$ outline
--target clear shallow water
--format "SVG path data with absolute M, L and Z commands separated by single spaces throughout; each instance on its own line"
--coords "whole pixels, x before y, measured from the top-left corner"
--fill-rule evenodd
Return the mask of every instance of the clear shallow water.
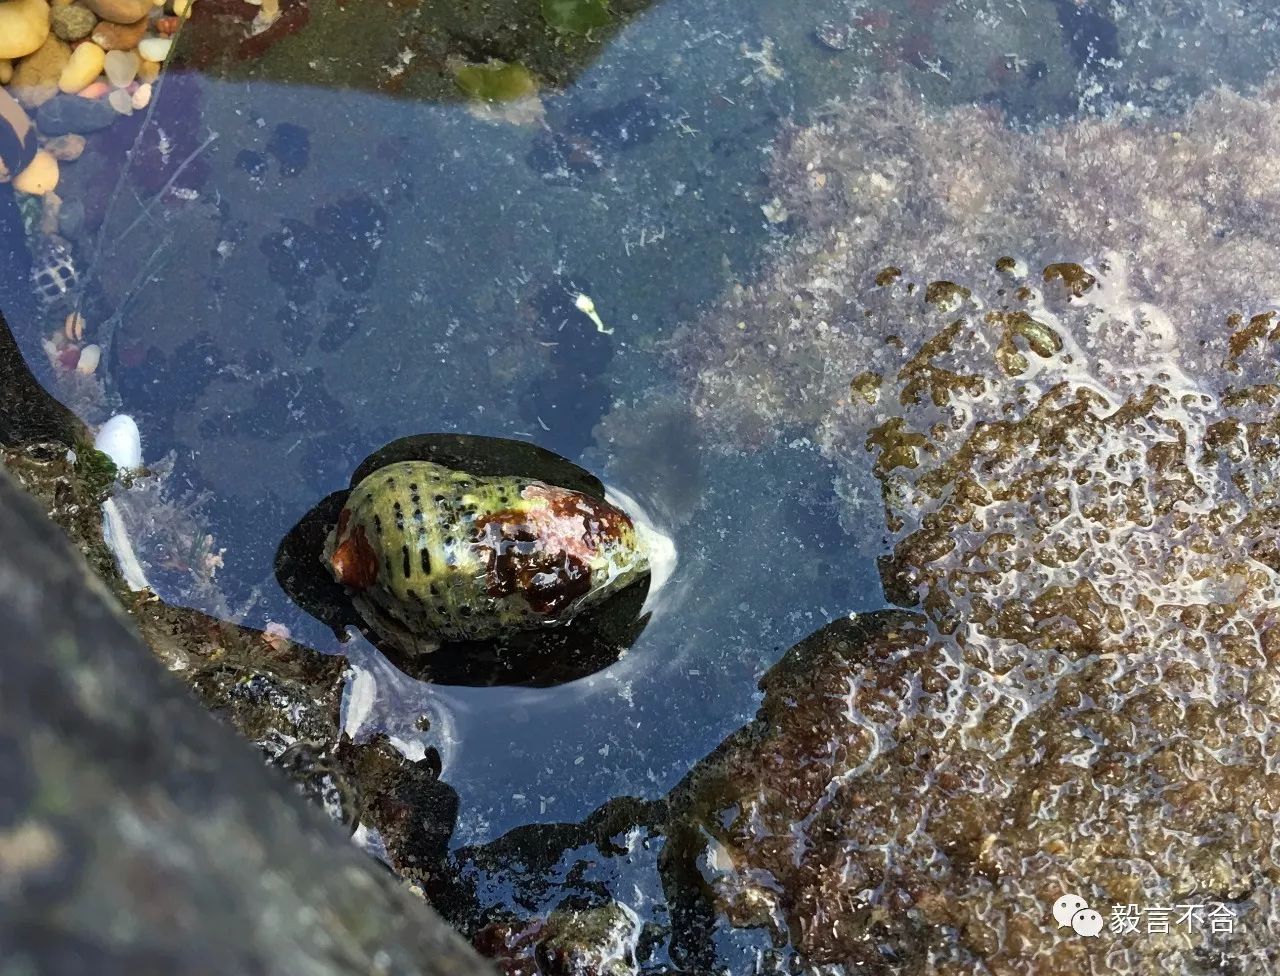
M 460 103 L 427 103 L 365 90 L 173 73 L 146 121 L 131 121 L 66 177 L 65 197 L 82 196 L 103 229 L 82 236 L 95 291 L 87 311 L 111 340 L 103 372 L 109 396 L 140 421 L 148 461 L 173 455 L 172 485 L 204 498 L 198 518 L 223 552 L 216 597 L 191 591 L 181 572 L 155 582 L 162 596 L 261 627 L 280 622 L 317 651 L 347 653 L 360 673 L 346 707 L 351 731 L 383 730 L 439 748 L 462 810 L 454 844 L 481 842 L 523 823 L 578 820 L 614 795 L 660 796 L 756 710 L 756 680 L 787 648 L 834 617 L 884 605 L 873 559 L 884 527 L 874 504 L 857 536 L 842 530 L 828 466 L 803 436 L 748 456 L 706 442 L 683 401 L 673 331 L 696 326 L 697 311 L 786 246 L 787 225 L 766 218 L 768 150 L 785 120 L 896 74 L 937 102 L 994 102 L 1025 122 L 1137 100 L 1141 110 L 1171 107 L 1248 59 L 1194 51 L 1216 7 L 1134 14 L 1161 25 L 1160 44 L 1140 45 L 1131 19 L 1118 36 L 1060 4 L 980 4 L 830 5 L 822 9 L 758 2 L 747 6 L 662 3 L 637 16 L 563 94 L 544 93 L 545 124 L 523 126 L 476 116 Z M 358 638 L 345 646 L 291 603 L 275 582 L 271 565 L 280 538 L 371 451 L 397 437 L 436 430 L 526 438 L 576 460 L 639 500 L 675 538 L 681 561 L 666 600 L 625 659 L 588 679 L 547 689 L 436 687 L 405 677 Z M 565 314 L 554 296 L 569 287 L 589 293 L 614 334 L 602 341 L 586 319 Z M 839 53 L 813 39 L 831 21 L 856 27 L 850 49 Z M 19 318 L 14 327 L 33 351 L 48 324 Z M 1238 42 L 1256 55 L 1267 41 L 1242 32 Z M 366 65 L 379 84 L 394 66 Z

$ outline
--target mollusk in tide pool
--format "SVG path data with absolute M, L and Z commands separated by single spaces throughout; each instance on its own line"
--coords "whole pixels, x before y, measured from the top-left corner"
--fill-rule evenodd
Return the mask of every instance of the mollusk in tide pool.
M 352 593 L 353 603 L 368 624 L 402 650 L 424 650 L 423 640 L 480 640 L 561 623 L 638 579 L 649 570 L 647 551 L 630 517 L 612 504 L 586 494 L 532 480 L 513 477 L 484 478 L 425 461 L 403 461 L 378 469 L 355 486 L 326 542 L 324 557 L 335 579 Z

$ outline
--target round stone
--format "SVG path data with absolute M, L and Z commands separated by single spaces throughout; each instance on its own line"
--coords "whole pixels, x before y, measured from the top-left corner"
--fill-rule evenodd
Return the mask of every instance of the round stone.
M 89 36 L 99 20 L 88 8 L 76 5 L 54 7 L 51 14 L 51 26 L 55 35 L 63 40 L 70 42 L 81 40 Z
M 102 19 L 121 24 L 131 24 L 148 15 L 154 4 L 149 0 L 83 0 L 85 6 Z

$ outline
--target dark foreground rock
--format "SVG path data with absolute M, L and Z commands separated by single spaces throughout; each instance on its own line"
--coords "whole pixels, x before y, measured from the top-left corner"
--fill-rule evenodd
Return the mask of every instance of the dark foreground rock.
M 5 787 L 0 793 L 0 956 L 25 973 L 481 973 L 485 968 L 430 910 L 358 851 L 225 727 L 209 717 L 178 682 L 168 677 L 129 629 L 59 532 L 8 478 L 0 473 L 0 617 L 6 638 L 0 648 L 0 723 Z

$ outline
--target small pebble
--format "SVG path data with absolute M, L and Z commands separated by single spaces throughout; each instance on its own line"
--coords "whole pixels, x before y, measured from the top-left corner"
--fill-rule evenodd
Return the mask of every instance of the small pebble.
M 91 9 L 101 19 L 121 24 L 128 24 L 147 16 L 150 12 L 152 5 L 148 0 L 80 0 L 83 4 Z
M 51 13 L 51 26 L 55 35 L 64 40 L 70 42 L 81 40 L 89 36 L 98 22 L 96 16 L 86 8 L 74 5 L 55 7 Z
M 127 24 L 116 24 L 106 21 L 99 23 L 92 33 L 92 40 L 105 50 L 133 50 L 146 35 L 148 22 L 145 17 L 137 21 Z
M 152 87 L 150 83 L 143 83 L 136 88 L 133 93 L 131 99 L 132 108 L 136 111 L 144 109 L 150 102 L 152 95 Z
M 69 162 L 78 159 L 83 153 L 86 143 L 85 137 L 77 134 L 65 134 L 48 139 L 42 147 L 60 161 Z
M 58 364 L 64 369 L 69 371 L 77 368 L 80 356 L 80 349 L 74 346 L 70 346 L 57 351 L 56 356 Z
M 111 85 L 105 80 L 100 78 L 78 93 L 78 96 L 85 99 L 95 100 L 100 99 L 111 91 Z
M 56 187 L 59 177 L 58 161 L 48 152 L 41 150 L 36 152 L 30 164 L 12 180 L 12 184 L 15 190 L 32 195 L 41 196 L 51 191 Z
M 191 9 L 193 4 L 193 0 L 173 0 L 172 7 L 173 13 L 178 16 L 184 18 L 189 18 L 191 14 Z
M 149 37 L 141 41 L 138 46 L 138 54 L 145 60 L 158 63 L 162 63 L 167 58 L 173 43 L 171 38 Z
M 140 65 L 138 73 L 138 79 L 140 82 L 149 83 L 157 80 L 162 66 L 158 63 L 143 60 Z
M 5 59 L 0 59 L 0 84 L 7 84 L 11 81 L 13 74 L 13 68 L 12 61 Z
M 78 93 L 94 82 L 102 72 L 105 59 L 105 51 L 92 42 L 85 42 L 78 45 L 73 51 L 59 78 L 58 86 L 62 92 L 69 94 Z
M 106 54 L 104 66 L 107 77 L 111 84 L 117 88 L 126 88 L 135 80 L 140 60 L 138 55 L 130 51 L 113 50 Z
M 39 49 L 16 63 L 10 88 L 11 93 L 21 104 L 35 109 L 58 94 L 60 80 L 72 57 L 70 45 L 53 35 L 49 35 Z
M 54 136 L 70 133 L 90 133 L 105 128 L 113 123 L 118 116 L 105 102 L 77 96 L 58 95 L 40 107 L 36 119 L 39 130 L 44 136 Z
M 182 18 L 178 16 L 167 16 L 156 19 L 155 28 L 162 37 L 171 37 L 176 33 L 182 22 Z
M 132 98 L 130 93 L 124 89 L 117 89 L 108 94 L 107 101 L 114 111 L 121 115 L 127 116 L 133 114 Z
M 41 199 L 41 213 L 39 223 L 39 232 L 44 238 L 57 234 L 58 230 L 62 201 L 56 192 L 49 191 Z
M 84 204 L 78 200 L 69 200 L 64 202 L 58 213 L 58 233 L 62 236 L 70 238 L 76 237 L 82 232 L 86 213 Z
M 99 364 L 101 356 L 101 348 L 96 344 L 89 344 L 81 349 L 76 367 L 77 371 L 83 374 L 90 374 L 94 372 Z

